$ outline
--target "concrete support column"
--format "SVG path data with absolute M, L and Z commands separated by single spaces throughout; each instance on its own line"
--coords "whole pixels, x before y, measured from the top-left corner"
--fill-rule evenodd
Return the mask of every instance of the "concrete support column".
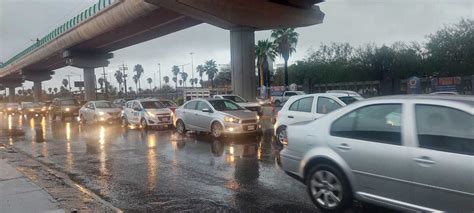
M 87 101 L 92 101 L 96 100 L 96 79 L 95 72 L 94 68 L 83 68 L 84 86 L 85 95 L 84 99 Z
M 232 70 L 231 75 L 232 85 L 232 89 L 234 93 L 243 97 L 250 101 L 255 101 L 257 90 L 256 86 L 255 61 L 255 38 L 254 29 L 248 28 L 239 28 L 230 30 L 231 65 Z
M 34 81 L 33 84 L 33 95 L 34 101 L 35 103 L 40 102 L 41 102 L 42 88 L 42 82 L 40 81 Z
M 14 102 L 15 91 L 15 87 L 9 87 L 8 90 L 9 90 L 9 94 L 8 98 L 9 102 Z

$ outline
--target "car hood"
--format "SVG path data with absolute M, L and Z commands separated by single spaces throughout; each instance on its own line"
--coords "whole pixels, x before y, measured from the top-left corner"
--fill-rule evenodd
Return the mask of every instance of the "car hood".
M 256 113 L 248 110 L 235 110 L 231 111 L 220 111 L 223 112 L 225 114 L 231 115 L 243 120 L 252 119 L 256 119 Z
M 241 102 L 243 103 L 238 103 L 238 105 L 240 105 L 242 107 L 260 107 L 260 104 L 255 102 Z
M 173 112 L 169 109 L 167 108 L 163 108 L 161 109 L 145 109 L 145 111 L 155 114 L 164 113 L 169 113 Z

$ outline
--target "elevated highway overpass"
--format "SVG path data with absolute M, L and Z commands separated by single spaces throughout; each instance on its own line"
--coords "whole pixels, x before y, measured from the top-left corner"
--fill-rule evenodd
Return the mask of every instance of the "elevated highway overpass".
M 113 55 L 113 51 L 166 35 L 202 23 L 208 23 L 230 31 L 231 53 L 232 87 L 235 93 L 250 99 L 255 99 L 255 86 L 254 31 L 286 27 L 300 27 L 322 23 L 324 16 L 317 5 L 321 0 L 178 0 L 99 0 L 98 2 L 61 25 L 29 47 L 3 63 L 0 67 L 0 82 L 1 86 L 9 89 L 9 94 L 12 99 L 15 87 L 19 87 L 26 80 L 34 82 L 34 93 L 35 101 L 40 100 L 41 90 L 41 82 L 51 79 L 54 70 L 67 66 L 82 68 L 84 73 L 85 95 L 85 100 L 95 100 L 95 79 L 94 68 L 107 66 Z

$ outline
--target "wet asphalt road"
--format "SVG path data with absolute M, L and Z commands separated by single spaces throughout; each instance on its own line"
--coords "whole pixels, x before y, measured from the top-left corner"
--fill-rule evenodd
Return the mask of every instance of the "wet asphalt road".
M 16 116 L 8 116 L 0 115 L 0 140 L 9 144 L 66 173 L 75 181 L 94 192 L 117 207 L 127 212 L 142 211 L 193 211 L 310 212 L 317 212 L 306 193 L 306 189 L 304 185 L 286 175 L 277 165 L 276 158 L 281 147 L 272 142 L 271 131 L 269 128 L 261 137 L 254 136 L 216 140 L 206 135 L 197 135 L 190 133 L 182 137 L 173 130 L 151 130 L 145 131 L 140 129 L 124 128 L 119 125 L 81 125 L 74 121 L 51 121 L 46 118 L 27 119 Z

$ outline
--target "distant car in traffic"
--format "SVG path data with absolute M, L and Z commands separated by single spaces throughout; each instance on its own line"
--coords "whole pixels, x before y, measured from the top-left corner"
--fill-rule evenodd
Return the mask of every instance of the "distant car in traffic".
M 280 154 L 281 164 L 284 171 L 306 184 L 309 195 L 316 206 L 325 211 L 334 212 L 343 212 L 355 199 L 407 211 L 411 210 L 423 212 L 474 212 L 474 98 L 465 96 L 403 95 L 368 99 L 354 103 L 313 121 L 289 125 L 287 142 Z
M 79 115 L 79 110 L 81 107 L 78 101 L 74 98 L 58 98 L 53 100 L 52 104 L 50 106 L 50 113 L 49 111 L 52 120 L 56 120 L 56 117 L 60 117 L 61 120 L 66 120 L 64 119 L 68 117 L 73 118 Z
M 344 93 L 316 93 L 318 94 L 301 95 L 293 96 L 289 99 L 278 113 L 274 127 L 274 133 L 280 143 L 282 143 L 286 137 L 286 129 L 288 125 L 299 122 L 315 120 L 330 112 L 359 100 L 354 97 Z
M 28 117 L 39 116 L 44 116 L 48 113 L 48 109 L 44 103 L 39 102 L 35 103 L 29 102 L 24 102 L 26 103 L 22 103 L 22 113 Z
M 93 122 L 96 123 L 102 122 L 111 123 L 117 123 L 121 121 L 121 109 L 111 102 L 109 101 L 90 101 L 83 105 L 79 111 L 79 115 L 81 123 Z
M 299 95 L 303 95 L 306 93 L 302 91 L 286 91 L 280 96 L 272 96 L 270 100 L 274 105 L 274 106 L 278 107 L 285 103 L 291 96 Z
M 173 112 L 168 107 L 167 103 L 163 103 L 157 99 L 142 99 L 138 100 L 127 101 L 123 110 L 122 121 L 124 126 L 131 124 L 135 125 L 139 125 L 143 128 L 146 129 L 150 127 L 171 127 L 173 123 Z
M 213 98 L 223 99 L 227 99 L 232 101 L 236 103 L 240 106 L 251 111 L 253 111 L 260 115 L 261 115 L 262 111 L 262 108 L 260 104 L 256 102 L 250 102 L 247 100 L 237 95 L 233 95 L 229 94 L 230 95 L 214 95 Z
M 132 98 L 118 98 L 120 99 L 116 99 L 113 101 L 113 105 L 114 104 L 119 107 L 122 108 L 123 108 L 126 102 L 128 101 L 135 100 Z
M 8 115 L 16 114 L 20 114 L 22 110 L 20 104 L 16 103 L 6 103 L 3 110 L 4 110 L 4 114 L 5 113 Z
M 218 138 L 224 135 L 255 133 L 259 133 L 260 131 L 259 117 L 256 113 L 243 108 L 233 101 L 225 99 L 196 99 L 187 102 L 176 110 L 176 128 L 178 133 L 182 134 L 189 130 L 192 131 L 211 133 L 212 137 Z

